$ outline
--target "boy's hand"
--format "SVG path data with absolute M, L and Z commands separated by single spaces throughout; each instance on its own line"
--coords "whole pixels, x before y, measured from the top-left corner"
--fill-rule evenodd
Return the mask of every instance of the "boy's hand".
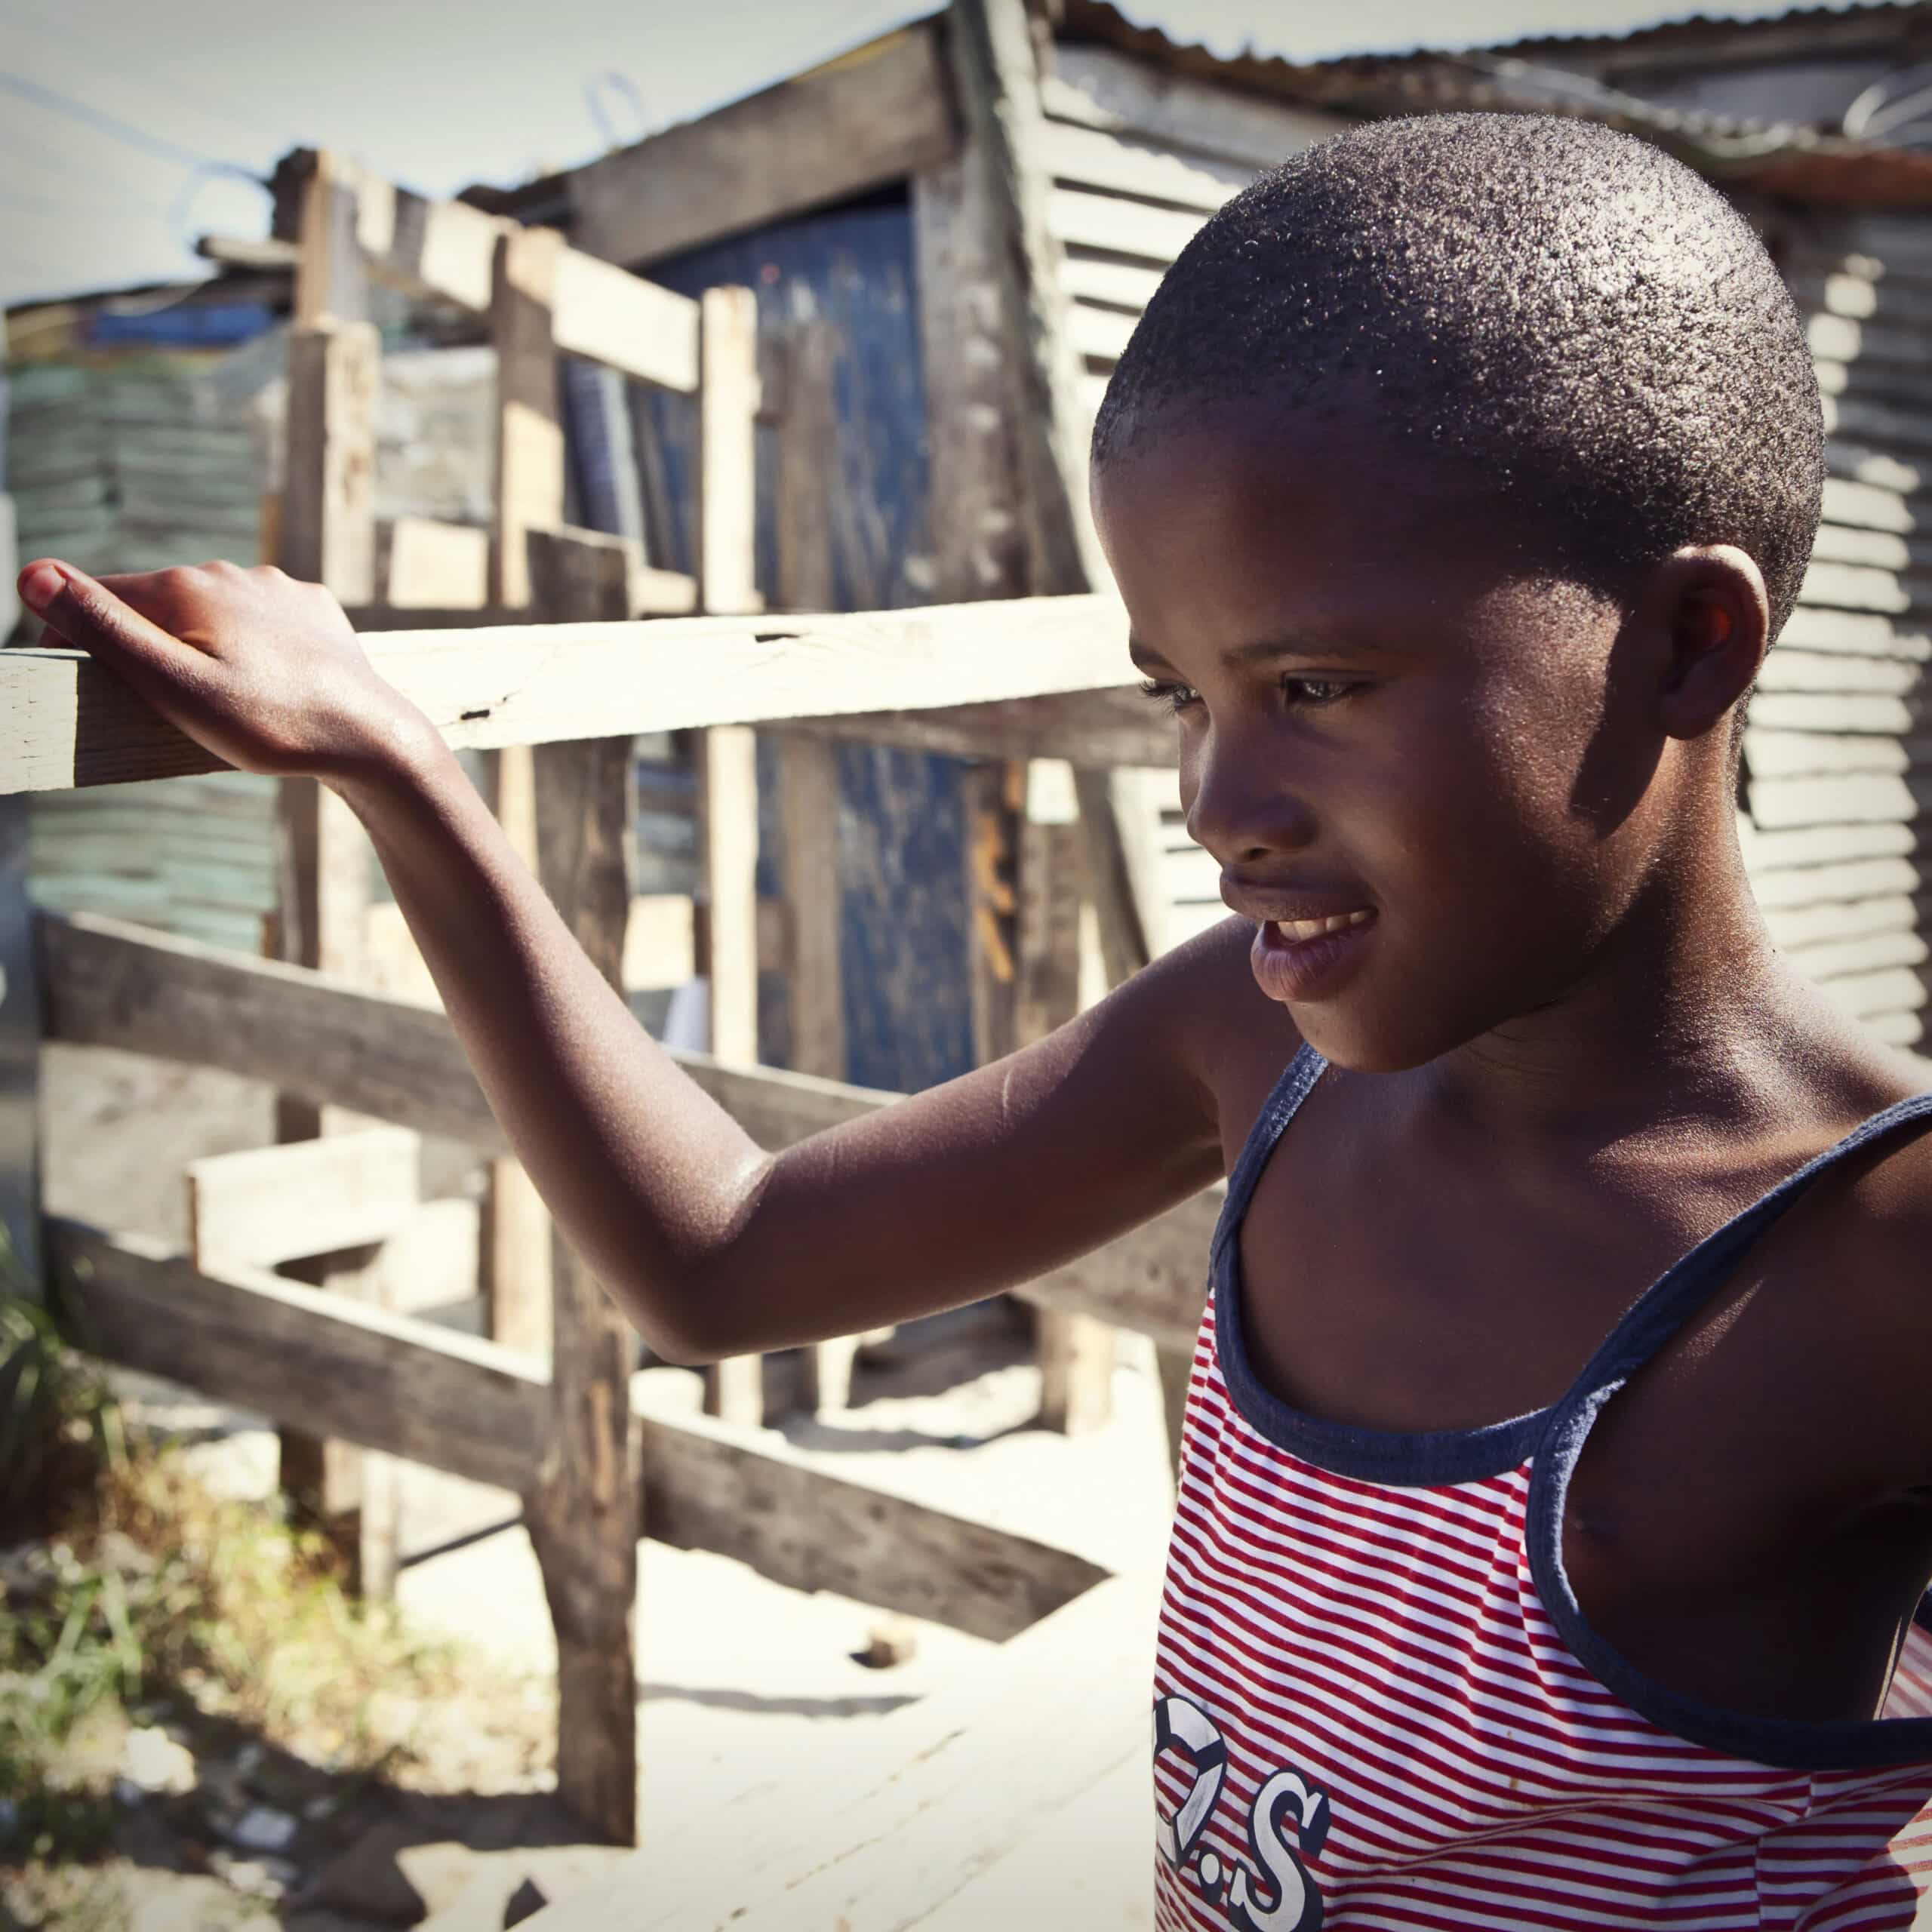
M 94 580 L 68 565 L 45 559 L 28 565 L 18 579 L 21 598 L 47 625 L 46 640 L 84 648 L 108 666 L 177 728 L 232 766 L 254 773 L 346 779 L 408 754 L 437 735 L 423 715 L 374 672 L 336 599 L 321 587 L 295 581 L 274 567 L 248 568 L 225 562 Z

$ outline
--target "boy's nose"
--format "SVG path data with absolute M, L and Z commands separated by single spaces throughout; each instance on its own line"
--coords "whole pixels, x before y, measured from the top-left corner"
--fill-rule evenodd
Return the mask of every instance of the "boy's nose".
M 1226 866 L 1255 863 L 1272 856 L 1302 851 L 1312 842 L 1315 829 L 1313 814 L 1278 768 L 1251 767 L 1226 759 L 1205 761 L 1195 774 L 1191 792 L 1184 780 L 1183 803 L 1188 835 Z

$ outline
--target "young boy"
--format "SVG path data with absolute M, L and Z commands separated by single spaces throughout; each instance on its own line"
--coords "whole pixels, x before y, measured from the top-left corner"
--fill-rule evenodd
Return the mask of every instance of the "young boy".
M 188 731 L 240 767 L 321 776 L 365 820 L 491 1102 L 552 1210 L 654 1349 L 696 1361 L 902 1321 L 1034 1275 L 1231 1174 L 1192 1389 L 1155 1690 L 1158 1923 L 1169 1927 L 1906 1926 L 1926 1887 L 1932 1731 L 1912 1621 L 1932 1567 L 1931 1159 L 1920 1068 L 1874 1045 L 1778 957 L 1752 904 L 1734 832 L 1739 715 L 1804 571 L 1822 488 L 1820 407 L 1798 322 L 1766 254 L 1719 195 L 1653 148 L 1580 123 L 1471 115 L 1370 126 L 1297 158 L 1211 220 L 1158 292 L 1115 377 L 1095 434 L 1094 506 L 1154 695 L 1176 711 L 1189 831 L 1220 860 L 1232 918 L 1011 1060 L 771 1157 L 683 1078 L 582 956 L 433 731 L 374 675 L 323 592 L 223 566 L 94 583 L 62 565 L 30 567 L 22 592 L 57 635 L 95 653 Z

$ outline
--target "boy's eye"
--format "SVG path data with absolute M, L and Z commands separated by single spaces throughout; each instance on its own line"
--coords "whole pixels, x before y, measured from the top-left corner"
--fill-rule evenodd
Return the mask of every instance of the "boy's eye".
M 1139 688 L 1142 694 L 1150 700 L 1161 703 L 1177 713 L 1199 702 L 1198 693 L 1193 688 L 1178 682 L 1150 678 L 1142 681 Z
M 1347 695 L 1352 687 L 1337 678 L 1290 675 L 1281 679 L 1281 691 L 1291 704 L 1316 708 L 1329 704 Z

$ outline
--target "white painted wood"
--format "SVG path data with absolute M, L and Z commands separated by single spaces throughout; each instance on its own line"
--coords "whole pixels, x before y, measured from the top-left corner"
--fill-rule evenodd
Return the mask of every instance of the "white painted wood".
M 696 389 L 698 381 L 698 304 L 695 300 L 577 250 L 566 249 L 557 263 L 552 327 L 558 349 L 586 357 L 647 382 L 686 393 Z
M 269 1267 L 384 1241 L 413 1217 L 419 1204 L 420 1137 L 406 1128 L 383 1126 L 202 1158 L 186 1167 L 190 1251 L 198 1268 Z
M 1041 76 L 1041 101 L 1045 113 L 1056 120 L 1134 134 L 1198 155 L 1214 156 L 1257 170 L 1277 166 L 1294 154 L 1350 125 L 1346 118 L 1241 92 L 1186 76 L 1106 46 L 1063 43 L 1055 48 L 1052 72 Z
M 1056 187 L 1048 197 L 1048 221 L 1051 232 L 1062 243 L 1105 250 L 1166 266 L 1172 263 L 1206 218 L 1199 214 L 1160 208 L 1086 190 Z
M 1056 182 L 1182 208 L 1204 215 L 1214 212 L 1256 177 L 1254 168 L 1176 152 L 1161 145 L 1126 135 L 1049 119 L 1042 131 L 1041 154 L 1044 165 Z
M 1129 684 L 1124 612 L 1115 598 L 1094 594 L 851 615 L 669 619 L 645 623 L 493 627 L 474 632 L 383 632 L 365 638 L 372 663 L 457 746 L 488 748 L 589 736 L 948 705 Z M 166 725 L 112 675 L 80 653 L 24 649 L 0 653 L 0 711 L 11 722 L 0 755 L 0 794 L 214 769 L 214 763 Z

